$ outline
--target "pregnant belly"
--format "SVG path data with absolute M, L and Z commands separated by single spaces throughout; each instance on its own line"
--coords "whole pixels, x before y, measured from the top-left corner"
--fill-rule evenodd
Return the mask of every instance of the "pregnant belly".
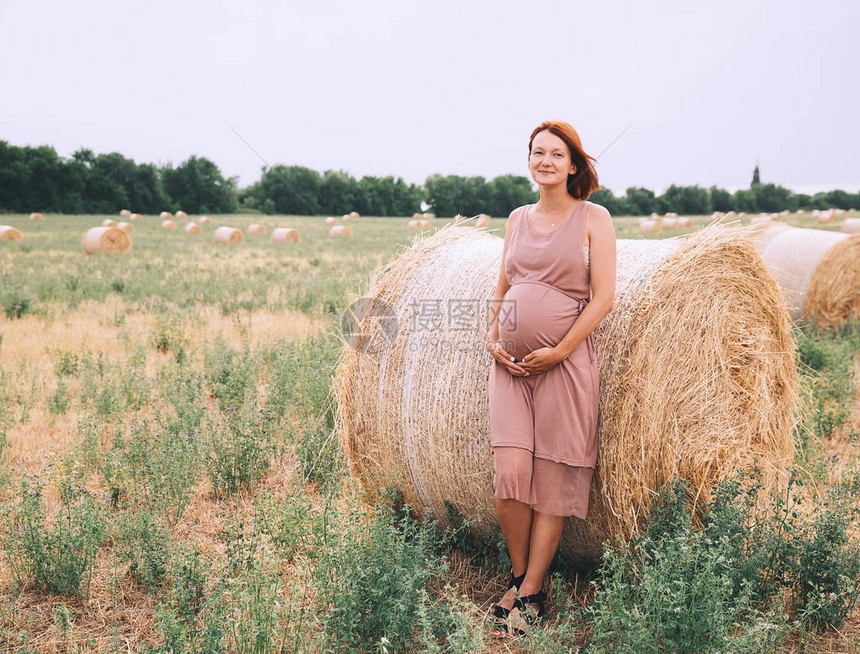
M 519 283 L 512 286 L 505 296 L 502 311 L 499 317 L 499 335 L 503 347 L 520 361 L 530 352 L 538 348 L 555 346 L 562 340 L 579 314 L 579 302 L 558 290 L 541 284 Z

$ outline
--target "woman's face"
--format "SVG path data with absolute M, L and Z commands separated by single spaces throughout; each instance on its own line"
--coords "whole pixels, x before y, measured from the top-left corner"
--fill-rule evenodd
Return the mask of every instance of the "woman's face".
M 567 184 L 568 175 L 576 173 L 567 144 L 560 138 L 547 129 L 538 133 L 533 140 L 528 165 L 532 178 L 538 185 L 551 186 L 558 184 Z

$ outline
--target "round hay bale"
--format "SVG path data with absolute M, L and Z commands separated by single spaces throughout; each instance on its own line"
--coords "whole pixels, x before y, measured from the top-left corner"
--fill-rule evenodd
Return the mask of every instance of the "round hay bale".
M 418 229 L 421 222 L 421 219 L 412 219 L 407 223 L 407 227 L 411 229 Z
M 349 221 L 350 219 L 350 218 L 349 214 L 344 214 L 341 219 L 344 221 Z
M 196 222 L 202 225 L 207 225 L 212 223 L 211 219 L 207 216 L 200 216 Z
M 32 221 L 40 221 L 44 220 L 44 218 L 42 214 L 38 212 L 34 212 L 29 215 L 29 219 Z
M 491 218 L 489 215 L 483 213 L 478 215 L 475 223 L 474 227 L 479 228 L 485 228 L 489 227 Z
M 268 232 L 265 226 L 261 224 L 252 224 L 248 226 L 247 231 L 248 234 L 257 235 L 264 235 Z
M 667 218 L 663 218 L 661 222 L 661 228 L 672 229 L 677 227 L 678 218 L 671 217 Z
M 173 230 L 177 229 L 177 225 L 174 221 L 169 219 L 165 219 L 160 226 L 164 229 L 169 230 Z
M 226 226 L 221 226 L 216 229 L 214 233 L 214 242 L 217 244 L 241 244 L 243 241 L 243 235 L 240 229 Z
M 335 225 L 330 228 L 329 237 L 343 237 L 347 238 L 353 236 L 353 232 L 351 226 L 341 225 Z
M 841 229 L 842 233 L 852 234 L 856 234 L 860 233 L 860 218 L 846 218 L 843 223 Z
M 22 241 L 23 237 L 22 233 L 14 227 L 9 225 L 0 225 L 0 241 L 9 241 L 18 242 Z
M 693 222 L 691 218 L 686 216 L 681 216 L 676 219 L 676 226 L 679 227 L 684 227 L 684 228 L 693 226 Z
M 360 214 L 355 211 L 353 211 L 348 214 L 350 219 L 353 220 L 357 220 L 360 218 Z
M 142 215 L 138 213 L 132 213 L 129 217 L 130 222 L 131 221 L 139 221 L 142 219 Z
M 159 215 L 159 218 L 163 220 L 171 219 L 173 216 L 171 213 L 166 211 L 162 211 Z
M 853 235 L 823 230 L 798 228 L 777 223 L 760 228 L 753 232 L 756 244 L 771 273 L 776 279 L 783 294 L 786 305 L 795 320 L 816 318 L 819 325 L 829 327 L 841 325 L 852 315 L 860 319 L 860 234 Z
M 88 256 L 99 252 L 112 252 L 125 253 L 131 251 L 131 240 L 127 233 L 117 227 L 101 226 L 89 229 L 85 234 L 83 238 L 83 250 Z
M 183 229 L 186 234 L 198 234 L 202 233 L 202 229 L 199 225 L 194 222 L 188 222 Z
M 640 222 L 639 227 L 639 233 L 656 233 L 661 231 L 661 224 L 660 220 L 647 219 Z
M 337 224 L 337 219 L 333 217 L 326 217 L 324 220 L 327 225 L 332 226 Z
M 105 227 L 117 227 L 118 223 L 112 219 L 106 219 L 102 221 L 101 225 Z
M 120 210 L 119 215 L 122 217 L 129 217 L 133 214 L 132 213 L 131 211 L 127 209 L 122 209 L 124 210 Z
M 834 216 L 833 210 L 827 210 L 819 213 L 816 217 L 818 223 L 823 224 L 832 223 Z
M 415 213 L 413 213 L 412 219 L 415 220 L 421 219 L 422 218 L 422 214 L 417 212 Z
M 299 232 L 292 228 L 276 228 L 272 233 L 272 243 L 299 243 L 301 239 Z
M 121 229 L 128 234 L 132 233 L 134 231 L 134 227 L 128 222 L 118 222 L 117 227 Z
M 175 214 L 176 219 L 183 218 L 187 218 L 187 213 L 181 210 L 178 210 Z
M 741 470 L 760 466 L 767 488 L 783 485 L 794 452 L 792 434 L 798 387 L 789 322 L 778 288 L 749 239 L 737 230 L 714 225 L 685 239 L 620 241 L 616 305 L 594 333 L 601 379 L 599 430 L 600 446 L 587 520 L 567 518 L 561 549 L 578 559 L 599 558 L 605 538 L 629 538 L 649 511 L 657 490 L 676 475 L 689 481 L 694 503 L 706 502 L 714 485 Z M 358 323 L 360 351 L 346 346 L 336 376 L 338 430 L 353 472 L 372 497 L 386 487 L 397 487 L 412 507 L 426 507 L 443 520 L 450 514 L 446 503 L 486 535 L 496 526 L 488 403 L 488 380 L 492 360 L 486 351 L 487 304 L 496 285 L 503 240 L 482 231 L 448 226 L 407 249 L 372 282 L 366 314 Z M 438 307 L 440 315 L 422 323 L 415 306 Z M 454 326 L 447 322 L 452 305 L 458 318 Z

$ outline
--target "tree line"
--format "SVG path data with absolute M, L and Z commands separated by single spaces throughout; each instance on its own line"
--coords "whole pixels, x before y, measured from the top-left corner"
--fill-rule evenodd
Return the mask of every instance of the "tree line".
M 481 176 L 431 175 L 422 186 L 404 182 L 403 178 L 367 176 L 357 179 L 342 171 L 319 172 L 303 166 L 278 165 L 265 169 L 259 181 L 239 190 L 236 178 L 225 178 L 215 163 L 203 157 L 192 156 L 177 166 L 138 163 L 117 153 L 95 154 L 89 149 L 79 149 L 69 159 L 59 157 L 52 146 L 19 147 L 0 140 L 0 212 L 115 213 L 122 209 L 149 214 L 181 209 L 194 214 L 255 210 L 270 214 L 336 215 L 351 211 L 373 216 L 408 216 L 428 209 L 440 216 L 488 214 L 499 217 L 507 216 L 515 207 L 538 200 L 529 178 L 507 174 L 488 181 Z M 659 195 L 646 188 L 631 187 L 621 196 L 603 187 L 589 199 L 606 207 L 613 215 L 647 215 L 653 213 L 705 214 L 717 211 L 774 212 L 789 209 L 860 208 L 860 195 L 837 190 L 812 195 L 796 194 L 789 189 L 773 184 L 761 184 L 756 175 L 749 189 L 742 189 L 733 193 L 719 187 L 671 186 Z

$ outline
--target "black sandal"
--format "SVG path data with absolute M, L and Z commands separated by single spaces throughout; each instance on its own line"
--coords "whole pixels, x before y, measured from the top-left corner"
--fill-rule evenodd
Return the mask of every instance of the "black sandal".
M 544 616 L 545 611 L 543 602 L 547 599 L 547 593 L 542 590 L 538 592 L 530 595 L 517 597 L 511 610 L 514 608 L 518 609 L 523 619 L 527 625 L 531 626 Z M 511 627 L 514 634 L 521 637 L 528 634 L 524 629 L 517 627 Z M 533 609 L 531 605 L 537 605 L 537 610 Z
M 508 628 L 507 619 L 511 610 L 497 604 L 493 604 L 493 614 L 496 626 L 499 631 L 506 633 Z M 511 572 L 511 577 L 506 592 L 513 588 L 518 589 L 524 580 L 526 575 L 526 572 L 516 578 Z M 514 606 L 516 606 L 516 598 Z

